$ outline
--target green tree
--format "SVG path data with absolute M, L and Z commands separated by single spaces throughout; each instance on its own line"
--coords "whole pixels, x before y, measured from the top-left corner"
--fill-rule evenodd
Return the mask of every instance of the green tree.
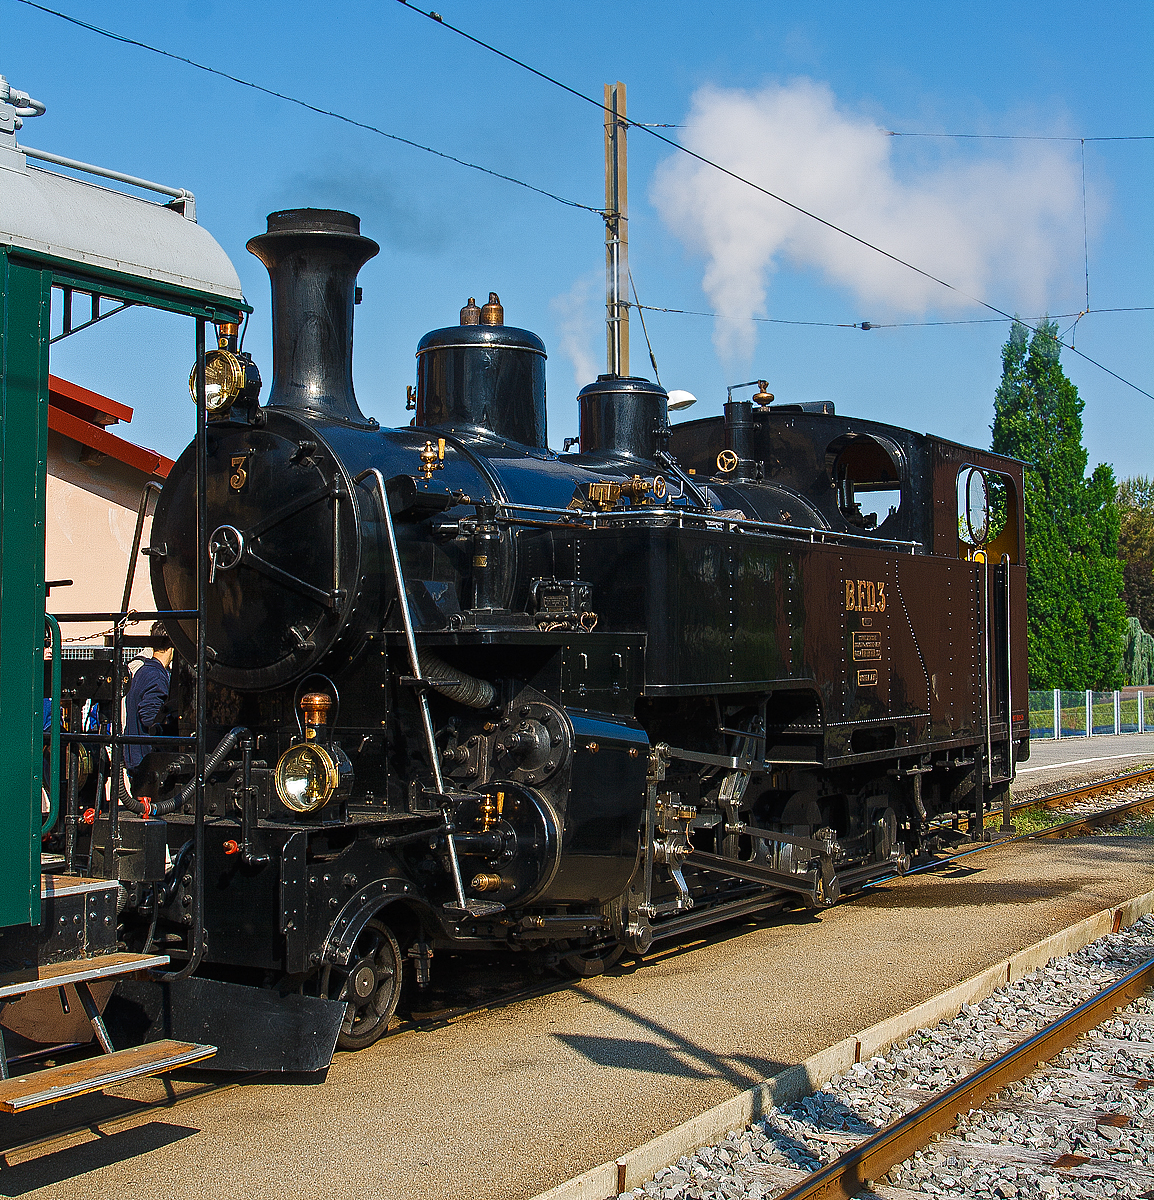
M 1024 325 L 1015 321 L 1003 350 L 1003 376 L 995 396 L 992 449 L 1025 461 L 1025 515 L 1028 576 L 1028 642 L 1031 687 L 1110 688 L 1121 684 L 1121 660 L 1127 632 L 1125 608 L 1121 599 L 1122 566 L 1117 557 L 1119 522 L 1113 469 L 1102 463 L 1086 478 L 1087 454 L 1082 445 L 1082 400 L 1060 366 L 1056 325 L 1045 319 L 1030 335 Z
M 1154 637 L 1144 630 L 1138 618 L 1132 616 L 1128 618 L 1128 630 L 1124 655 L 1124 673 L 1127 684 L 1141 687 L 1154 683 Z
M 1147 633 L 1154 633 L 1154 478 L 1138 476 L 1121 481 L 1118 488 L 1117 500 L 1120 522 L 1118 556 L 1123 562 L 1124 589 L 1123 598 L 1128 615 L 1138 619 Z

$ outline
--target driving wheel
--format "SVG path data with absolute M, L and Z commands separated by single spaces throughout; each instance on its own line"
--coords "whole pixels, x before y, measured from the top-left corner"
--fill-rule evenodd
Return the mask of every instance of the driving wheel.
M 347 1003 L 347 1009 L 337 1040 L 337 1047 L 343 1050 L 359 1050 L 371 1045 L 385 1033 L 396 1009 L 401 989 L 403 960 L 399 946 L 393 934 L 381 920 L 374 918 L 368 922 L 357 940 L 347 969 L 326 968 L 322 984 L 322 994 Z
M 563 955 L 559 963 L 564 972 L 576 978 L 590 978 L 600 975 L 617 963 L 624 955 L 626 947 L 619 942 L 609 947 L 604 943 L 585 949 L 575 946 L 570 942 L 563 941 L 557 944 Z

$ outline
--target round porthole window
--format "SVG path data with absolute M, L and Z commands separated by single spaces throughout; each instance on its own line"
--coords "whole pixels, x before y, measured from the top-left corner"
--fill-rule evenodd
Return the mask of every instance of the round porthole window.
M 985 544 L 989 530 L 989 492 L 988 483 L 984 472 L 976 468 L 971 468 L 967 475 L 965 487 L 965 523 L 969 541 L 976 546 Z

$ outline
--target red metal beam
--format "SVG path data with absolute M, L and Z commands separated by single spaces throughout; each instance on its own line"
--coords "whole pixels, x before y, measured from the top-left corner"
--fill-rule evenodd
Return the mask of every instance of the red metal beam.
M 120 421 L 131 422 L 134 409 L 109 398 L 59 377 L 49 374 L 49 397 L 50 403 L 96 425 L 103 426 Z
M 154 451 L 136 445 L 109 433 L 105 429 L 51 404 L 48 410 L 48 428 L 135 468 L 148 475 L 166 478 L 174 464 L 172 460 Z

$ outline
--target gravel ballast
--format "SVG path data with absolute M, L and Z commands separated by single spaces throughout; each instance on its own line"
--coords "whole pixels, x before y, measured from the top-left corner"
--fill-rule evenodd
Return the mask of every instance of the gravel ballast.
M 934 1029 L 922 1029 L 795 1103 L 771 1109 L 755 1124 L 662 1170 L 647 1184 L 621 1196 L 682 1200 L 763 1200 L 792 1185 L 791 1171 L 813 1171 L 966 1076 L 1154 956 L 1154 917 L 1146 916 L 1124 931 L 1109 935 L 1002 988 Z M 1141 1083 L 1154 1077 L 1154 998 L 1142 997 L 1033 1074 L 961 1120 L 952 1133 L 894 1168 L 875 1190 L 897 1197 L 901 1192 L 1001 1200 L 1070 1197 L 1139 1197 L 1154 1185 L 1154 1087 Z M 1054 1167 L 1066 1155 L 1068 1166 Z

